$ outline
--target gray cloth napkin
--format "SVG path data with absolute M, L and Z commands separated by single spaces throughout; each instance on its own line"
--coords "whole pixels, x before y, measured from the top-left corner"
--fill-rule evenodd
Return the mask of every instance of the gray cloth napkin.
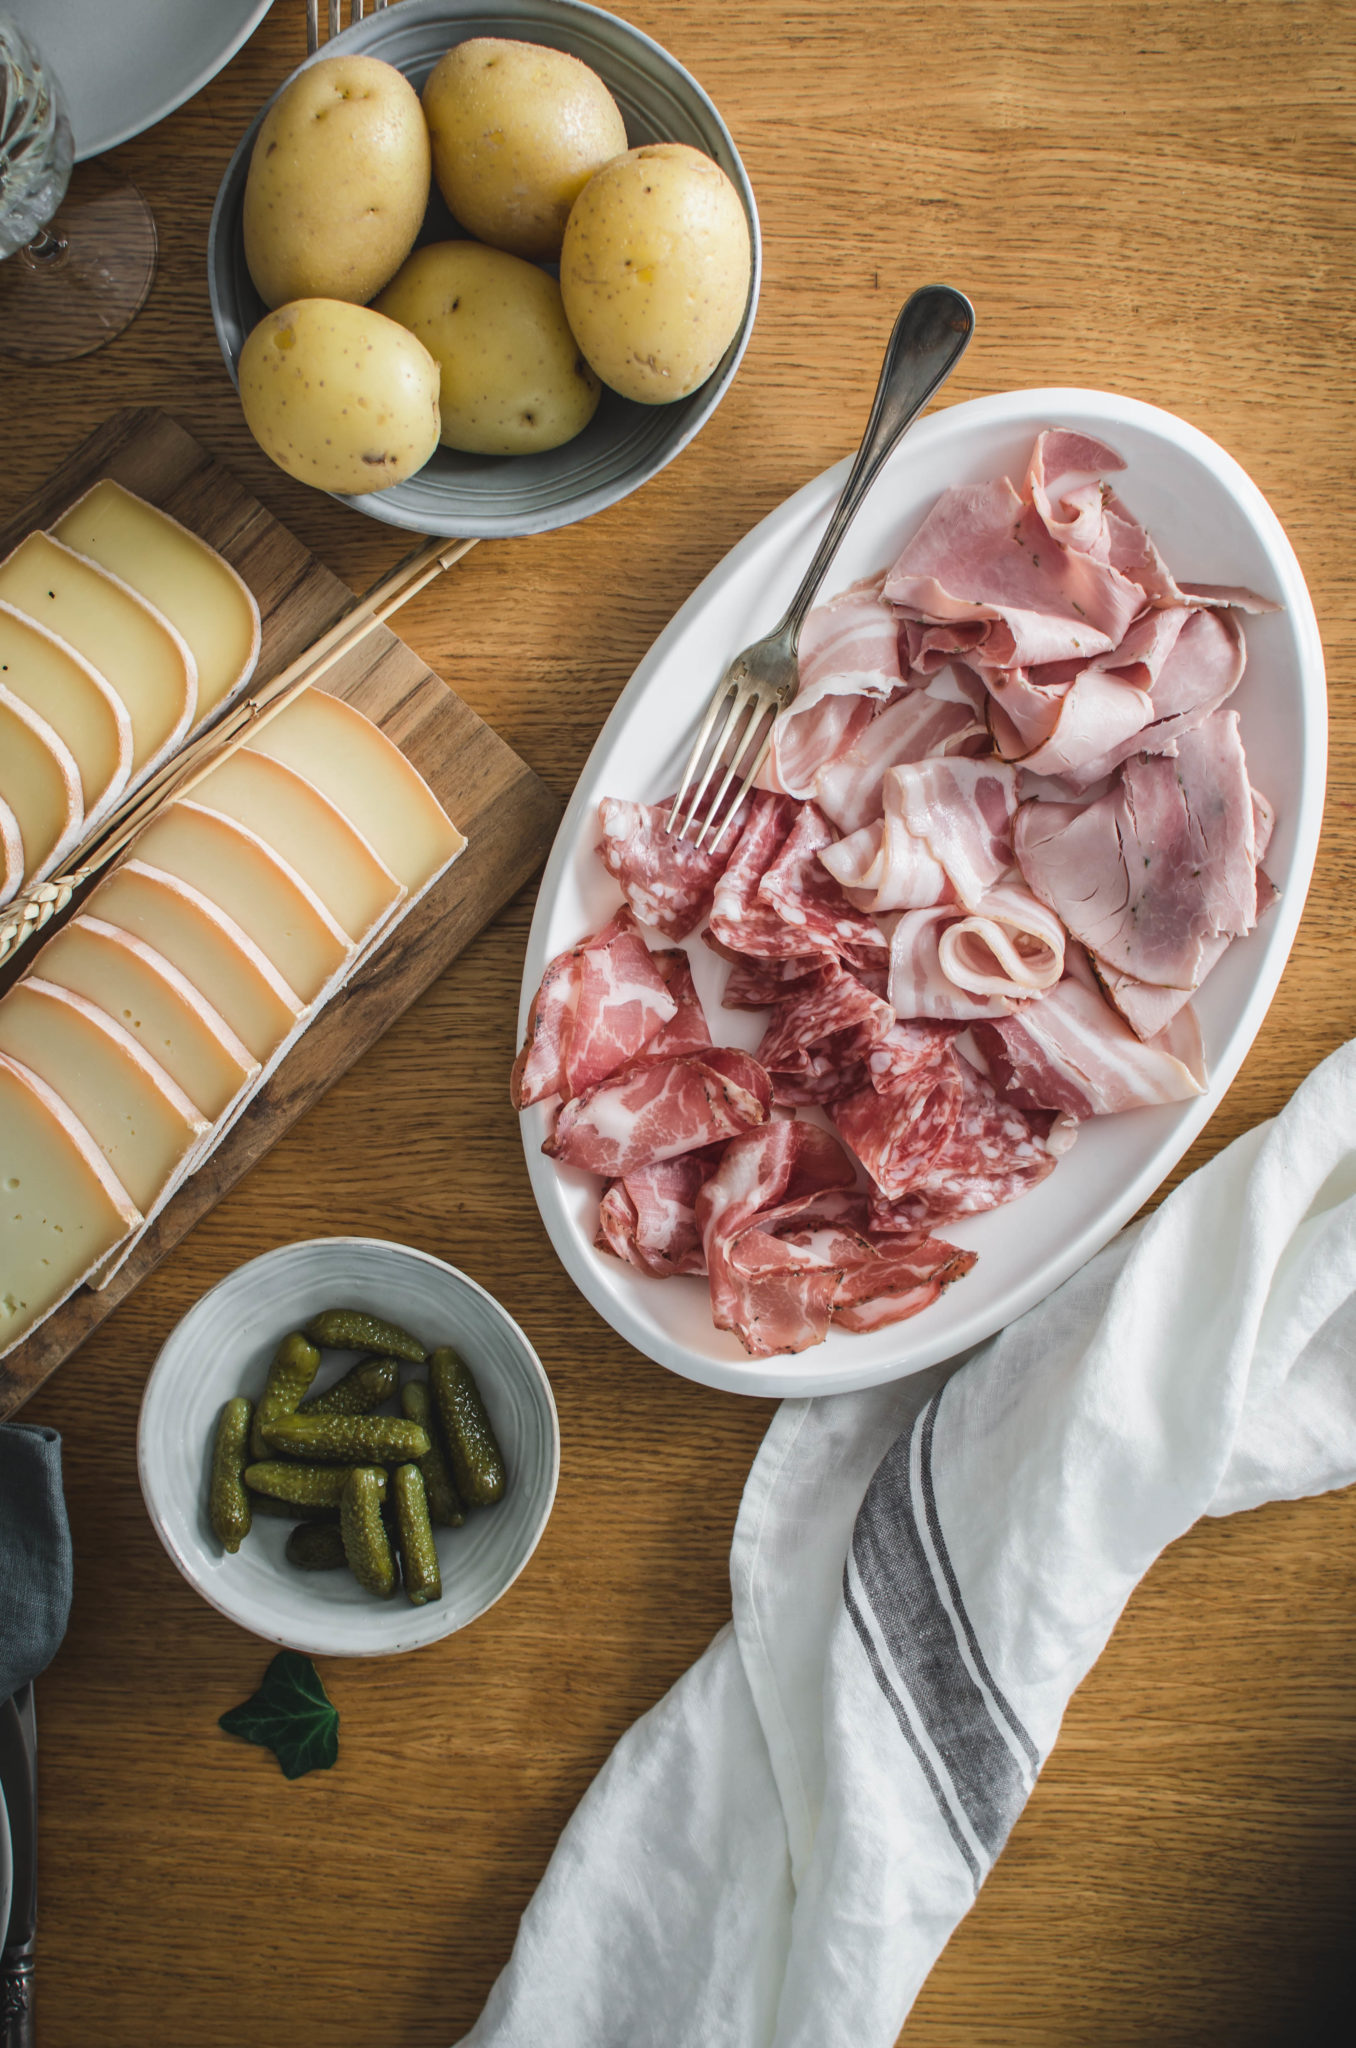
M 53 1658 L 65 1632 L 72 1592 L 72 1549 L 61 1478 L 61 1440 L 56 1430 L 28 1425 L 0 1425 L 0 1701 L 39 1674 Z

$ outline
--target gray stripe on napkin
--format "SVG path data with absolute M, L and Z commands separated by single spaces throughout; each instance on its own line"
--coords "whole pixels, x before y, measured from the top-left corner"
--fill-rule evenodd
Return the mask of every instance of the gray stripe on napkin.
M 871 1481 L 854 1526 L 852 1550 L 862 1588 L 897 1670 L 975 1834 L 991 1859 L 997 1856 L 1026 1798 L 1024 1775 L 983 1691 L 966 1666 L 956 1626 L 938 1588 L 920 1528 L 921 1501 L 916 1500 L 911 1468 L 913 1440 L 933 1402 L 896 1439 Z M 889 1696 L 890 1689 L 878 1667 L 875 1675 Z M 959 1615 L 964 1612 L 955 1593 L 947 1587 Z
M 923 1773 L 955 1845 L 969 1868 L 977 1892 L 983 1876 L 979 1863 L 957 1824 L 943 1787 L 926 1753 L 918 1742 L 905 1707 L 879 1658 L 866 1621 L 852 1593 L 845 1564 L 843 1580 L 843 1595 L 847 1611 L 864 1649 L 874 1675 Z
M 936 1420 L 945 1386 L 942 1386 L 924 1411 L 921 1451 L 922 1490 L 928 1529 L 953 1607 L 962 1627 L 973 1661 L 995 1704 L 1036 1772 L 1040 1769 L 1039 1752 L 1020 1720 L 994 1679 L 982 1652 L 966 1609 L 944 1539 L 936 1504 L 932 1472 L 932 1446 Z

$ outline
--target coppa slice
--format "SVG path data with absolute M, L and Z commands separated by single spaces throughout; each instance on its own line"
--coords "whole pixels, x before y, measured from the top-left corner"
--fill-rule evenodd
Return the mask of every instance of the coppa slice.
M 139 1209 L 148 1211 L 182 1160 L 207 1133 L 209 1123 L 134 1037 L 84 998 L 34 977 L 16 984 L 0 1002 L 0 1049 L 46 1081 L 84 1126 Z
M 84 815 L 80 774 L 73 755 L 47 721 L 0 683 L 0 795 L 13 815 L 22 843 L 22 880 L 26 885 L 40 879 L 62 861 L 79 842 Z
M 426 783 L 394 743 L 354 707 L 322 690 L 311 687 L 249 739 L 248 748 L 279 760 L 305 777 L 326 795 L 370 843 L 379 858 L 416 898 L 464 848 L 466 842 Z
M 74 919 L 43 946 L 38 964 L 42 978 L 87 999 L 117 1021 L 154 1057 L 205 1117 L 216 1121 L 260 1071 L 260 1064 L 227 1023 L 169 960 L 131 933 L 87 914 Z
M 363 941 L 405 897 L 407 890 L 378 858 L 369 843 L 345 815 L 304 776 L 273 757 L 243 747 L 237 749 L 192 788 L 192 801 L 230 818 L 257 834 L 299 874 L 355 943 Z
M 129 712 L 133 736 L 132 781 L 136 781 L 177 745 L 192 724 L 197 702 L 197 666 L 185 642 L 167 620 L 128 585 L 43 533 L 32 533 L 0 565 L 0 598 L 60 637 L 104 676 Z
M 304 1016 L 305 1006 L 252 940 L 208 898 L 179 878 L 131 859 L 100 885 L 84 907 L 86 913 L 139 937 L 170 961 L 225 1020 L 257 1060 L 266 1061 Z
M 0 1054 L 0 1225 L 0 1357 L 6 1354 L 78 1287 L 141 1220 L 137 1209 L 83 1126 L 40 1078 Z
M 160 611 L 191 649 L 197 668 L 196 724 L 204 723 L 244 685 L 255 668 L 261 638 L 258 605 L 240 577 L 212 548 L 169 516 L 105 477 L 54 524 L 53 537 L 122 580 Z
M 315 1002 L 349 960 L 352 949 L 345 933 L 299 876 L 252 831 L 187 799 L 170 803 L 137 838 L 133 847 L 137 858 L 183 879 L 220 907 L 255 942 L 305 1005 Z
M 4 603 L 0 603 L 0 683 L 47 721 L 69 748 L 80 774 L 85 831 L 98 824 L 121 795 L 130 774 L 132 759 L 132 726 L 125 706 L 96 668 L 44 628 Z

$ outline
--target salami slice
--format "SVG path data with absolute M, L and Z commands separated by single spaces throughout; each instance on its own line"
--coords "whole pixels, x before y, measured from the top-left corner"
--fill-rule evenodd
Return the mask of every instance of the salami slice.
M 771 1090 L 767 1077 L 748 1054 L 729 1048 L 667 1058 L 642 1057 L 565 1104 L 542 1150 L 562 1163 L 611 1177 L 623 1177 L 642 1167 L 690 1152 L 763 1123 L 769 1114 Z
M 715 887 L 709 929 L 713 938 L 736 953 L 760 959 L 785 959 L 812 949 L 759 896 L 759 886 L 787 840 L 801 806 L 789 798 L 760 792 L 753 800 L 746 822 L 726 867 Z
M 791 830 L 772 865 L 764 873 L 758 885 L 758 901 L 774 910 L 796 942 L 791 950 L 801 953 L 814 950 L 838 956 L 851 946 L 885 949 L 886 941 L 873 915 L 854 906 L 820 859 L 820 853 L 834 844 L 840 836 L 815 804 L 801 805 Z
M 681 940 L 693 931 L 710 909 L 716 882 L 730 861 L 740 820 L 730 824 L 715 854 L 665 829 L 673 799 L 649 806 L 608 797 L 598 806 L 602 836 L 597 851 L 611 874 L 616 878 L 632 911 L 645 924 L 656 927 L 672 939 Z
M 900 1196 L 872 1195 L 871 1224 L 873 1233 L 917 1233 L 950 1220 L 995 1208 L 1022 1196 L 1048 1176 L 1077 1131 L 1071 1119 L 1026 1111 L 1000 1096 L 989 1079 L 958 1053 L 955 1057 L 964 1087 L 961 1102 L 946 1141 L 920 1172 L 912 1187 Z
M 889 1200 L 904 1196 L 923 1182 L 954 1132 L 966 1092 L 950 1034 L 918 1035 L 913 1039 L 911 1064 L 906 1048 L 894 1046 L 888 1073 L 889 1093 L 880 1093 L 872 1084 L 834 1103 L 828 1114 L 866 1168 L 876 1186 Z
M 722 994 L 722 1007 L 739 1010 L 766 1008 L 779 1001 L 807 979 L 817 974 L 823 963 L 823 955 L 790 956 L 781 960 L 750 959 L 712 941 L 709 933 L 703 935 L 712 948 L 732 963 Z

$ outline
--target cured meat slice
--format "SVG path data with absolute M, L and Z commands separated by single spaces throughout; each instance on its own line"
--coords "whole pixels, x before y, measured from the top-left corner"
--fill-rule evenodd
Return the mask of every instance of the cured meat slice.
M 603 1077 L 640 1051 L 650 1037 L 676 1013 L 678 1005 L 635 930 L 633 914 L 624 905 L 603 930 L 551 960 L 530 1008 L 524 1044 L 517 1057 L 511 1076 L 511 1099 L 518 1109 L 558 1094 L 566 1098 Z
M 1018 1198 L 1045 1179 L 1077 1134 L 1074 1119 L 1023 1109 L 1000 1095 L 992 1082 L 961 1055 L 955 1055 L 963 1083 L 962 1101 L 949 1134 L 907 1193 L 892 1199 L 878 1193 L 871 1199 L 872 1232 L 919 1232 L 961 1217 L 987 1211 Z
M 1141 729 L 1075 761 L 1072 756 L 1068 767 L 1043 767 L 1035 754 L 1022 763 L 1027 769 L 1061 774 L 1074 789 L 1085 789 L 1137 753 L 1161 754 L 1173 752 L 1178 737 L 1204 723 L 1232 695 L 1245 669 L 1246 649 L 1240 625 L 1228 612 L 1201 611 L 1186 613 L 1171 611 L 1150 615 L 1157 620 L 1184 620 L 1150 682 L 1150 716 Z
M 776 1223 L 789 1220 L 782 1205 L 795 1204 L 795 1224 L 806 1227 L 801 1198 L 852 1188 L 856 1176 L 846 1153 L 831 1133 L 799 1120 L 772 1123 L 730 1141 L 715 1175 L 699 1190 L 695 1212 L 706 1256 L 715 1327 L 735 1332 L 751 1355 L 765 1356 L 808 1348 L 826 1335 L 840 1273 L 800 1248 L 778 1246 Z
M 622 1177 L 642 1167 L 693 1151 L 765 1122 L 772 1103 L 768 1077 L 749 1055 L 730 1047 L 712 1047 L 705 1051 L 666 1058 L 641 1058 L 563 1105 L 554 1129 L 541 1148 L 558 1162 L 608 1176 Z
M 808 615 L 802 628 L 799 650 L 799 688 L 795 700 L 774 720 L 769 758 L 759 779 L 762 787 L 805 798 L 813 797 L 817 775 L 829 762 L 851 747 L 880 706 L 903 682 L 899 657 L 899 628 L 893 609 L 881 599 L 882 574 L 843 591 Z
M 792 936 L 796 953 L 814 950 L 840 955 L 850 946 L 884 948 L 885 941 L 873 919 L 849 902 L 818 856 L 837 836 L 827 820 L 814 804 L 802 805 L 792 828 L 774 863 L 765 871 L 758 885 L 758 900 L 772 909 Z
M 888 768 L 937 755 L 962 753 L 989 745 L 986 729 L 968 700 L 934 696 L 931 690 L 912 688 L 881 709 L 849 747 L 819 771 L 814 796 L 822 811 L 845 833 L 851 833 L 880 816 L 883 808 L 882 788 Z
M 976 997 L 995 996 L 1017 1000 L 1041 993 L 1057 984 L 1064 970 L 1065 934 L 1060 919 L 1043 906 L 1019 878 L 1014 877 L 991 888 L 969 914 L 937 929 L 938 967 L 954 987 Z
M 713 946 L 732 962 L 722 995 L 722 1007 L 730 1009 L 757 1009 L 770 1006 L 808 978 L 817 974 L 823 964 L 824 955 L 791 956 L 778 960 L 754 960 L 735 954 L 711 941 L 708 934 L 703 934 Z
M 724 1147 L 714 1146 L 642 1167 L 610 1183 L 602 1196 L 596 1246 L 658 1278 L 705 1274 L 707 1268 L 694 1212 L 697 1193 L 715 1171 Z
M 833 1324 L 855 1333 L 867 1333 L 912 1317 L 933 1304 L 949 1285 L 972 1270 L 979 1255 L 930 1236 L 898 1243 L 898 1249 L 873 1248 L 876 1257 L 846 1270 L 834 1296 Z
M 940 957 L 940 938 L 957 919 L 956 906 L 944 905 L 902 913 L 894 924 L 890 945 L 889 1000 L 897 1017 L 960 1020 L 1006 1015 L 1013 1005 L 1010 997 L 988 993 L 979 996 L 957 986 L 943 968 Z
M 904 1195 L 917 1186 L 950 1137 L 962 1104 L 964 1086 L 951 1034 L 925 1028 L 913 1034 L 914 1061 L 911 1067 L 905 1062 L 903 1045 L 893 1046 L 888 1093 L 879 1093 L 873 1084 L 833 1104 L 828 1114 L 883 1194 L 891 1198 Z
M 696 989 L 688 956 L 681 948 L 654 952 L 651 957 L 677 1007 L 674 1016 L 647 1041 L 644 1049 L 647 1057 L 665 1057 L 704 1049 L 713 1043 L 701 1001 Z
M 608 797 L 598 806 L 602 836 L 597 851 L 611 874 L 616 878 L 633 913 L 643 923 L 657 928 L 676 941 L 687 936 L 710 910 L 715 884 L 731 857 L 736 827 L 730 826 L 715 853 L 697 847 L 690 841 L 664 829 L 673 799 L 648 806 Z
M 948 880 L 955 900 L 972 910 L 1013 863 L 1011 828 L 1016 805 L 1015 770 L 991 759 L 936 759 L 894 768 L 886 776 L 887 816 L 896 804 L 910 835 L 923 841 Z
M 1161 1038 L 1145 1044 L 1100 995 L 1071 975 L 1039 1003 L 1024 1006 L 1009 1018 L 975 1024 L 974 1036 L 1002 1093 L 1026 1109 L 1063 1113 L 1079 1118 L 1187 1099 L 1204 1091 L 1205 1080 L 1197 1032 L 1195 1059 L 1190 1061 Z M 1177 1040 L 1183 1051 L 1190 1050 L 1186 1036 Z
M 805 937 L 797 938 L 773 909 L 759 898 L 759 885 L 787 841 L 800 808 L 790 798 L 762 792 L 754 797 L 746 820 L 724 872 L 716 885 L 709 924 L 710 937 L 732 952 L 757 958 L 785 959 L 807 950 Z
M 772 1017 L 756 1055 L 760 1063 L 770 1071 L 794 1072 L 803 1063 L 806 1052 L 842 1034 L 863 1032 L 863 1050 L 884 1037 L 896 1020 L 889 1003 L 873 995 L 855 975 L 834 962 L 824 962 L 813 979 L 803 982 L 774 1005 Z

